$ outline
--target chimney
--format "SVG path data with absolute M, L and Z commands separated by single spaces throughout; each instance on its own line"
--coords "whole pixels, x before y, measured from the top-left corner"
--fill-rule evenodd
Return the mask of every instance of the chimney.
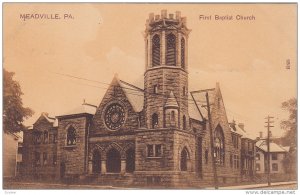
M 234 119 L 230 124 L 229 122 L 230 127 L 235 131 L 236 131 L 236 124 Z
M 239 123 L 238 125 L 243 131 L 244 129 L 244 123 Z
M 259 133 L 259 138 L 262 139 L 263 137 L 263 132 L 261 130 Z

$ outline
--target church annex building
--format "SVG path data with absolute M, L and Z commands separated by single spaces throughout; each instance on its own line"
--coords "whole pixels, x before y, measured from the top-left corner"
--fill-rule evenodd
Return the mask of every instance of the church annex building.
M 252 178 L 255 172 L 254 163 L 255 140 L 246 136 L 243 125 L 228 122 L 219 84 L 210 89 L 200 90 L 194 95 L 189 92 L 188 77 L 188 40 L 190 31 L 186 25 L 186 19 L 178 11 L 174 14 L 167 14 L 167 10 L 162 10 L 160 15 L 150 14 L 146 22 L 146 27 L 144 35 L 146 59 L 145 60 L 144 87 L 138 87 L 124 81 L 115 76 L 112 81 L 101 102 L 96 106 L 85 103 L 69 113 L 51 118 L 47 113 L 42 113 L 38 120 L 33 124 L 33 128 L 24 131 L 22 176 L 34 179 L 81 180 L 96 184 L 112 184 L 135 186 L 160 185 L 170 187 L 198 187 L 213 182 L 212 155 L 214 155 L 219 183 L 235 183 Z M 210 102 L 211 124 L 213 135 L 213 153 L 211 149 L 206 94 Z

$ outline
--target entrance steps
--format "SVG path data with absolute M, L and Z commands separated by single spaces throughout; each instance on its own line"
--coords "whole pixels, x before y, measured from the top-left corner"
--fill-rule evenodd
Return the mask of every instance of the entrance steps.
M 133 184 L 133 174 L 129 173 L 122 174 L 116 173 L 107 173 L 105 174 L 98 174 L 88 175 L 87 178 L 90 184 L 100 185 L 119 186 L 129 186 Z

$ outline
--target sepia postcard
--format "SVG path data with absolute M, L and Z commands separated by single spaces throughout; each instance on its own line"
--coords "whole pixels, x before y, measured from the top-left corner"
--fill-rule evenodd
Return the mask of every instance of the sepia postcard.
M 298 190 L 297 175 L 297 30 L 297 3 L 7 3 L 3 3 L 3 109 L 2 184 L 6 194 L 15 194 L 14 190 L 79 189 L 136 189 L 253 190 L 259 194 L 269 194 L 267 190 L 280 190 L 281 194 L 294 194 Z

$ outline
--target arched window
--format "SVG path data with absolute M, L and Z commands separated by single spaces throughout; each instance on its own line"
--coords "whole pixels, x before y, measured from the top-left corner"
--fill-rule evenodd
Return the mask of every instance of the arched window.
M 176 36 L 172 34 L 168 34 L 170 35 L 167 35 L 167 39 L 166 43 L 167 41 L 166 50 L 166 64 L 172 66 L 176 66 Z
M 180 170 L 183 171 L 187 171 L 187 166 L 188 156 L 188 152 L 185 146 L 181 152 L 180 159 Z
M 222 128 L 219 126 L 218 125 L 215 131 L 215 137 L 214 150 L 214 154 L 216 161 L 217 164 L 219 164 L 223 165 L 225 160 L 225 153 L 224 140 L 224 136 Z
M 175 111 L 173 109 L 171 112 L 171 120 L 172 122 L 175 121 Z
M 159 35 L 155 35 L 152 40 L 152 66 L 159 66 L 160 64 L 160 39 Z
M 183 130 L 186 130 L 186 117 L 187 116 L 183 115 Z
M 70 126 L 67 131 L 67 145 L 75 145 L 76 143 L 76 130 L 71 126 Z
M 153 130 L 155 128 L 157 128 L 158 124 L 158 116 L 155 112 L 152 116 L 152 126 Z
M 185 40 L 183 37 L 181 40 L 181 66 L 184 70 L 185 66 Z

